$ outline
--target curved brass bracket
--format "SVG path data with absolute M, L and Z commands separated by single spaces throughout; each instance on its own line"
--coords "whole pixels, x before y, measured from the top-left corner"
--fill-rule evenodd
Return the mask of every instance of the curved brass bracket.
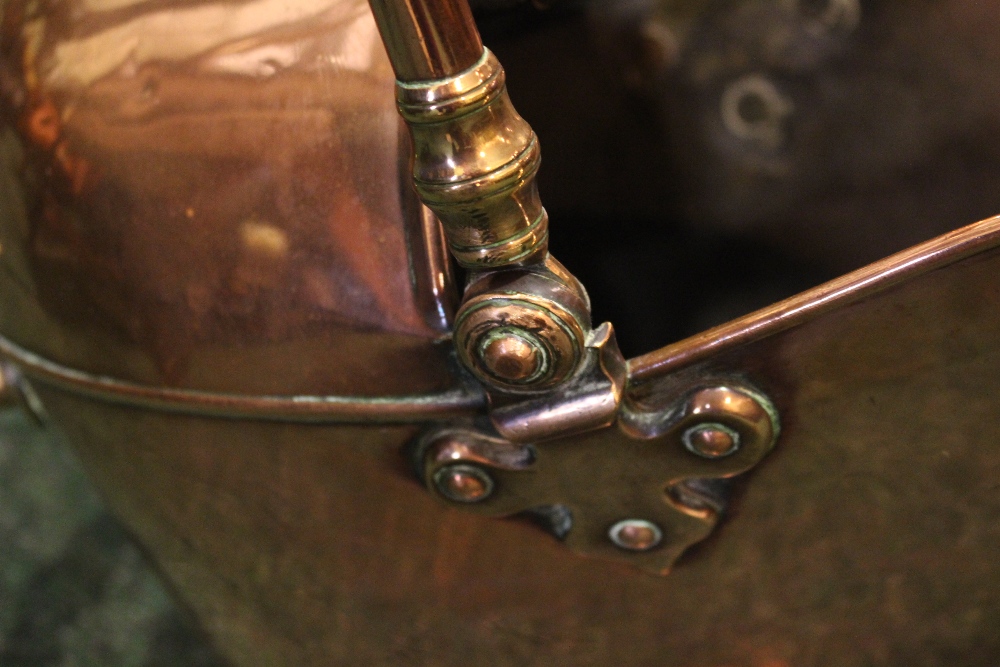
M 422 478 L 430 490 L 444 502 L 485 516 L 504 517 L 526 512 L 544 518 L 550 530 L 572 550 L 583 555 L 626 562 L 656 574 L 666 574 L 686 549 L 711 534 L 727 504 L 720 482 L 755 467 L 773 447 L 779 431 L 778 417 L 768 399 L 746 386 L 708 386 L 691 392 L 664 412 L 627 415 L 608 428 L 531 445 L 521 445 L 471 430 L 449 428 L 430 433 L 418 449 Z

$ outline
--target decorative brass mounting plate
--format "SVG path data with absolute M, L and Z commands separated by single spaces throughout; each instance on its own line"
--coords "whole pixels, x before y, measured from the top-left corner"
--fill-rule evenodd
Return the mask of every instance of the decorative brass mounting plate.
M 548 526 L 571 550 L 584 555 L 627 562 L 653 573 L 666 574 L 684 550 L 711 534 L 726 504 L 713 483 L 748 471 L 772 449 L 778 434 L 778 418 L 768 399 L 750 389 L 733 384 L 710 386 L 692 391 L 667 409 L 650 412 L 626 410 L 612 427 L 531 445 L 520 445 L 469 430 L 445 429 L 432 432 L 418 449 L 425 482 L 444 501 L 487 516 L 510 516 L 528 511 L 547 519 Z M 705 434 L 716 434 L 728 444 L 718 451 L 710 448 L 717 440 Z

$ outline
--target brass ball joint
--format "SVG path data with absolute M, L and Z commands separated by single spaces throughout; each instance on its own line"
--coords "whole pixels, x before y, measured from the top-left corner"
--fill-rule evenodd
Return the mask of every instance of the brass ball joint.
M 458 314 L 455 330 L 455 346 L 461 361 L 489 388 L 511 393 L 534 392 L 552 388 L 568 379 L 578 367 L 583 357 L 586 336 L 590 329 L 589 304 L 585 290 L 557 261 L 550 257 L 541 265 L 486 273 L 475 277 L 467 289 L 465 301 Z
M 492 377 L 508 383 L 529 384 L 546 375 L 551 365 L 551 358 L 542 340 L 532 333 L 522 328 L 506 326 L 502 326 L 491 330 L 479 338 L 475 353 L 482 366 Z

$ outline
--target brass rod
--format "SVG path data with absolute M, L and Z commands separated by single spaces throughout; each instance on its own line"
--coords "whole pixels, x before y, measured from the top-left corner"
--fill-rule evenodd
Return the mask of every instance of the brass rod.
M 471 13 L 467 0 L 370 0 L 370 5 L 397 78 L 400 82 L 433 81 L 453 76 L 470 68 L 480 60 L 483 54 L 483 45 Z
M 582 285 L 548 255 L 548 218 L 537 192 L 536 176 L 541 160 L 539 142 L 529 124 L 517 114 L 507 94 L 504 70 L 494 55 L 483 47 L 466 0 L 369 0 L 397 78 L 396 106 L 409 128 L 413 144 L 413 186 L 421 200 L 440 220 L 451 252 L 459 264 L 473 273 L 455 322 L 454 343 L 460 359 L 485 386 L 502 393 L 530 393 L 557 386 L 574 375 L 586 356 L 584 348 L 590 328 L 589 302 Z

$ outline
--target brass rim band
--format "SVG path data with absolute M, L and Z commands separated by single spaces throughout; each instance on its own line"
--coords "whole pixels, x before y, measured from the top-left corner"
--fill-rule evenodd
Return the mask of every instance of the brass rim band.
M 444 392 L 432 394 L 377 397 L 316 395 L 274 396 L 255 396 L 196 390 L 155 387 L 92 374 L 63 366 L 38 355 L 0 336 L 0 356 L 17 366 L 24 376 L 37 384 L 108 403 L 185 415 L 218 418 L 318 424 L 417 424 L 474 415 L 485 409 L 485 397 L 470 387 L 458 387 Z

